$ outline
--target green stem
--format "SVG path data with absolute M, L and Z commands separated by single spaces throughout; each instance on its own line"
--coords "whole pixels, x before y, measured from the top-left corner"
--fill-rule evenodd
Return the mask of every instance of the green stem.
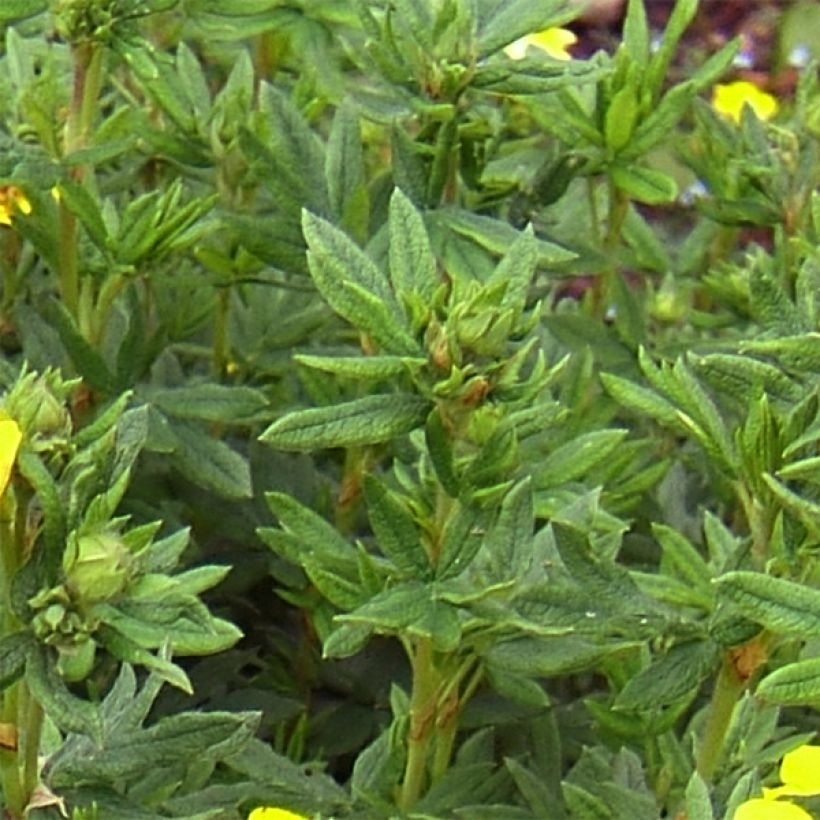
M 730 724 L 735 705 L 746 687 L 746 682 L 740 678 L 731 659 L 727 656 L 724 660 L 716 682 L 709 708 L 708 717 L 704 734 L 697 756 L 696 767 L 698 772 L 707 783 L 711 782 L 722 756 L 726 733 Z
M 220 381 L 224 376 L 230 355 L 229 346 L 229 334 L 228 329 L 231 288 L 226 286 L 218 289 L 214 328 L 213 351 L 213 361 L 212 366 L 215 377 Z
M 96 345 L 101 342 L 110 316 L 111 308 L 116 298 L 124 287 L 127 281 L 126 277 L 118 273 L 107 278 L 102 285 L 98 295 L 95 309 L 90 341 Z
M 25 740 L 23 770 L 23 782 L 24 794 L 31 795 L 36 787 L 39 779 L 39 753 L 44 717 L 43 707 L 30 693 L 25 686 L 20 696 L 25 704 Z
M 70 155 L 86 146 L 92 129 L 101 86 L 104 51 L 102 44 L 92 41 L 73 44 L 72 53 L 74 67 L 73 92 L 65 132 L 63 151 L 64 155 Z M 79 289 L 78 231 L 77 219 L 62 201 L 59 207 L 59 224 L 58 233 L 60 269 L 59 274 L 61 296 L 66 307 L 74 318 L 78 319 L 80 298 Z M 85 173 L 85 168 L 78 166 L 74 172 L 75 180 L 80 181 Z
M 621 240 L 621 234 L 630 202 L 628 195 L 615 185 L 610 177 L 608 183 L 608 202 L 607 231 L 604 239 L 603 248 L 607 260 L 605 265 L 596 278 L 592 290 L 592 311 L 595 318 L 603 319 L 606 311 L 606 303 L 611 281 L 617 270 L 617 263 L 616 256 Z
M 404 776 L 399 797 L 399 805 L 402 811 L 409 812 L 421 796 L 427 777 L 427 756 L 434 726 L 436 707 L 437 674 L 434 663 L 432 643 L 429 638 L 420 638 L 416 644 L 412 660 L 413 672 L 412 691 L 410 709 L 410 724 L 407 743 L 407 756 Z
M 19 738 L 19 682 L 6 689 L 2 697 L 2 707 L 0 721 L 4 746 L 0 751 L 0 783 L 8 816 L 21 819 L 26 802 L 19 764 L 18 744 Z M 2 602 L 2 635 L 7 636 L 16 630 L 17 622 L 10 604 L 11 583 L 19 565 L 20 555 L 20 539 L 16 530 L 16 524 L 20 520 L 19 511 L 12 488 L 8 487 L 0 500 L 0 594 Z

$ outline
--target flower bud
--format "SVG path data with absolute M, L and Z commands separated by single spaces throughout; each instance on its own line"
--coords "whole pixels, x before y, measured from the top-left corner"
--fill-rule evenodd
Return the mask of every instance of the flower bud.
M 72 421 L 66 402 L 67 396 L 77 383 L 76 381 L 64 381 L 55 370 L 49 370 L 42 374 L 23 372 L 3 401 L 3 414 L 17 423 L 27 443 L 39 450 L 48 449 L 55 444 L 65 443 L 72 433 Z
M 110 599 L 122 592 L 130 579 L 133 567 L 133 557 L 118 534 L 109 532 L 96 533 L 70 537 L 63 561 L 66 578 L 66 586 L 73 597 L 83 603 L 90 604 Z
M 57 670 L 63 679 L 69 682 L 75 682 L 85 679 L 93 669 L 96 652 L 96 643 L 90 636 L 81 635 L 75 644 L 58 647 Z

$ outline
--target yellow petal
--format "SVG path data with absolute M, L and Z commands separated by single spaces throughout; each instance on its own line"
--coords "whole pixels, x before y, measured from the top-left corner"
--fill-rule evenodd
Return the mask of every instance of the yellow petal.
M 780 769 L 780 778 L 784 785 L 778 791 L 782 793 L 798 796 L 808 796 L 820 794 L 820 746 L 803 745 L 785 755 L 782 761 Z
M 577 42 L 577 38 L 574 33 L 566 29 L 556 27 L 552 27 L 541 31 L 530 34 L 515 41 L 504 48 L 504 53 L 512 59 L 519 60 L 524 58 L 529 47 L 539 49 L 554 59 L 563 60 L 568 60 L 572 58 L 568 52 L 567 48 Z
M 10 198 L 18 210 L 25 215 L 31 214 L 32 207 L 30 202 L 22 190 L 13 185 L 9 191 Z
M 0 224 L 8 226 L 12 225 L 11 224 L 11 213 L 9 208 L 7 204 L 1 201 L 0 202 Z
M 19 446 L 22 439 L 22 432 L 14 419 L 1 419 L 0 424 L 0 497 L 4 494 L 8 486 Z
M 745 105 L 749 105 L 758 118 L 765 121 L 771 118 L 778 111 L 778 103 L 775 97 L 763 91 L 751 82 L 745 81 L 737 81 L 732 83 L 715 85 L 712 98 L 712 105 L 719 113 L 739 123 L 741 119 L 743 109 Z
M 732 820 L 812 820 L 811 815 L 803 809 L 795 804 L 788 801 L 777 801 L 759 798 L 746 801 L 737 808 Z
M 249 815 L 248 820 L 309 820 L 305 816 L 297 814 L 288 810 L 272 807 L 260 807 L 253 810 Z

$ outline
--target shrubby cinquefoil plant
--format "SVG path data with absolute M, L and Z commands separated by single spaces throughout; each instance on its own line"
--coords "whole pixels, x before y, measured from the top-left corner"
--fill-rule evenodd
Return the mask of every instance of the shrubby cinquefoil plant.
M 791 90 L 779 92 L 739 70 L 739 38 L 708 54 L 688 39 L 698 0 L 676 0 L 662 33 L 651 30 L 643 0 L 629 0 L 617 46 L 586 57 L 572 25 L 580 6 L 571 0 L 293 0 L 3 0 L 0 12 L 0 790 L 6 817 L 139 818 L 610 818 L 807 816 L 818 809 L 814 738 L 820 690 L 818 375 L 820 371 L 820 102 L 816 62 L 807 62 Z M 809 3 L 785 12 L 791 32 L 811 27 Z

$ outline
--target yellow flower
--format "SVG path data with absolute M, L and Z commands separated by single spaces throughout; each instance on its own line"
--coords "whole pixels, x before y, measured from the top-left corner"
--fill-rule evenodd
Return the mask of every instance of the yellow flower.
M 712 105 L 722 115 L 739 123 L 745 105 L 750 106 L 758 118 L 765 121 L 771 119 L 778 110 L 778 103 L 775 97 L 763 91 L 751 82 L 745 81 L 737 81 L 732 83 L 716 85 L 713 90 Z
M 8 185 L 4 186 L 0 186 L 0 224 L 10 226 L 12 213 L 18 211 L 26 215 L 31 213 L 32 207 L 29 201 L 21 189 L 13 185 Z
M 309 820 L 305 816 L 297 814 L 288 810 L 272 807 L 260 807 L 253 810 L 249 815 L 248 820 Z
M 763 797 L 749 800 L 739 806 L 734 815 L 733 820 L 811 820 L 811 815 L 799 806 L 787 800 L 783 801 L 777 799 L 782 795 L 795 796 L 811 796 L 820 794 L 820 746 L 803 745 L 785 755 L 780 766 L 780 778 L 784 785 L 771 789 L 764 788 Z
M 777 801 L 764 798 L 756 798 L 745 802 L 738 807 L 732 820 L 812 820 L 812 816 L 806 811 L 795 804 L 788 801 Z
M 798 796 L 811 796 L 820 794 L 820 746 L 803 745 L 785 755 L 782 761 L 780 769 L 780 778 L 784 785 L 773 789 L 764 789 L 764 798 L 775 799 L 781 795 Z
M 558 60 L 570 60 L 571 56 L 568 51 L 569 47 L 578 41 L 574 33 L 566 29 L 556 27 L 552 27 L 541 31 L 527 35 L 513 42 L 504 48 L 504 53 L 513 60 L 519 60 L 525 58 L 529 46 L 545 52 L 549 57 Z
M 0 498 L 4 494 L 8 486 L 19 446 L 22 439 L 22 433 L 16 421 L 6 418 L 0 418 Z

